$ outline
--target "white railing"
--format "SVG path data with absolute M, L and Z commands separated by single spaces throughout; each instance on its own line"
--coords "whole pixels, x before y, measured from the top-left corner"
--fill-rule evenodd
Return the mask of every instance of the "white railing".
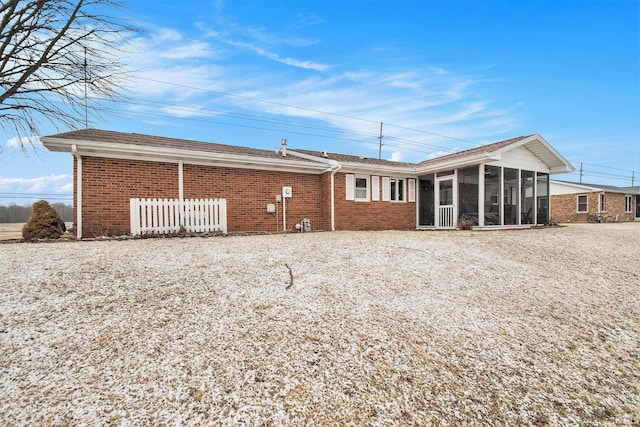
M 444 228 L 455 228 L 454 215 L 454 205 L 445 205 L 443 206 L 439 206 L 439 227 Z
M 165 234 L 178 232 L 182 226 L 189 232 L 201 233 L 218 231 L 227 234 L 226 199 L 184 199 L 181 203 L 180 199 L 146 199 L 130 198 L 130 219 L 132 235 L 149 234 Z

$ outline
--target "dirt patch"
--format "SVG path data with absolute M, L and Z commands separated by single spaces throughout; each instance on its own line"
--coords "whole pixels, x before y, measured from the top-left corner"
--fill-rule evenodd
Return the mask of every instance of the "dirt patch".
M 260 236 L 1 245 L 2 274 L 0 278 L 0 424 L 17 425 L 119 424 L 126 425 L 430 425 L 636 425 L 640 420 L 640 223 L 587 225 L 531 230 L 485 232 L 345 232 Z

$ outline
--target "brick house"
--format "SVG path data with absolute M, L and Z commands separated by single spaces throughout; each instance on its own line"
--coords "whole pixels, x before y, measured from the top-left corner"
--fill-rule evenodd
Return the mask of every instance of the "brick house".
M 71 153 L 74 157 L 74 187 L 75 225 L 79 237 L 131 233 L 130 198 L 215 198 L 226 199 L 228 232 L 274 232 L 284 229 L 290 230 L 303 219 L 308 219 L 314 230 L 362 230 L 454 228 L 460 219 L 469 219 L 478 227 L 501 226 L 528 226 L 547 223 L 550 217 L 549 188 L 551 174 L 570 172 L 574 168 L 538 134 L 510 139 L 418 163 L 405 163 L 332 153 L 288 149 L 285 139 L 278 150 L 266 150 L 137 134 L 89 129 L 42 137 L 42 143 L 50 150 Z M 286 200 L 281 197 L 284 187 L 292 192 Z
M 599 214 L 611 216 L 618 221 L 640 221 L 640 186 L 630 187 L 621 187 L 586 184 L 555 180 L 551 180 L 551 218 L 555 221 L 562 223 L 585 223 L 590 215 L 595 215 Z

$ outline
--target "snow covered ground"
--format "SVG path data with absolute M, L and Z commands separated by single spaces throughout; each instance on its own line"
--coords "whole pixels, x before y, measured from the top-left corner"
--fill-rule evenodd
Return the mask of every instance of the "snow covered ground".
M 280 235 L 0 245 L 0 425 L 411 425 L 638 425 L 640 421 L 640 223 L 580 225 L 532 230 L 423 232 L 345 232 Z

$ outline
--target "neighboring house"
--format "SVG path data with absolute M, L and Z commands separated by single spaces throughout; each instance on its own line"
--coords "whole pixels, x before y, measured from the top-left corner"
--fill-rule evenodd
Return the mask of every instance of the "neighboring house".
M 640 186 L 630 187 L 620 187 L 577 183 L 557 180 L 551 180 L 551 218 L 555 221 L 562 223 L 573 222 L 587 222 L 590 215 L 607 215 L 618 221 L 640 221 Z
M 405 163 L 332 153 L 287 149 L 286 139 L 278 150 L 265 150 L 145 135 L 88 129 L 43 137 L 42 142 L 49 150 L 73 153 L 74 159 L 74 205 L 76 209 L 76 229 L 79 237 L 106 234 L 130 234 L 130 198 L 222 198 L 227 200 L 227 224 L 229 232 L 275 232 L 299 223 L 306 218 L 314 230 L 361 230 L 453 228 L 461 218 L 472 220 L 478 227 L 545 224 L 549 222 L 549 175 L 573 171 L 573 167 L 538 134 L 519 137 L 418 163 Z M 283 207 L 278 200 L 283 187 L 291 187 L 291 196 Z

